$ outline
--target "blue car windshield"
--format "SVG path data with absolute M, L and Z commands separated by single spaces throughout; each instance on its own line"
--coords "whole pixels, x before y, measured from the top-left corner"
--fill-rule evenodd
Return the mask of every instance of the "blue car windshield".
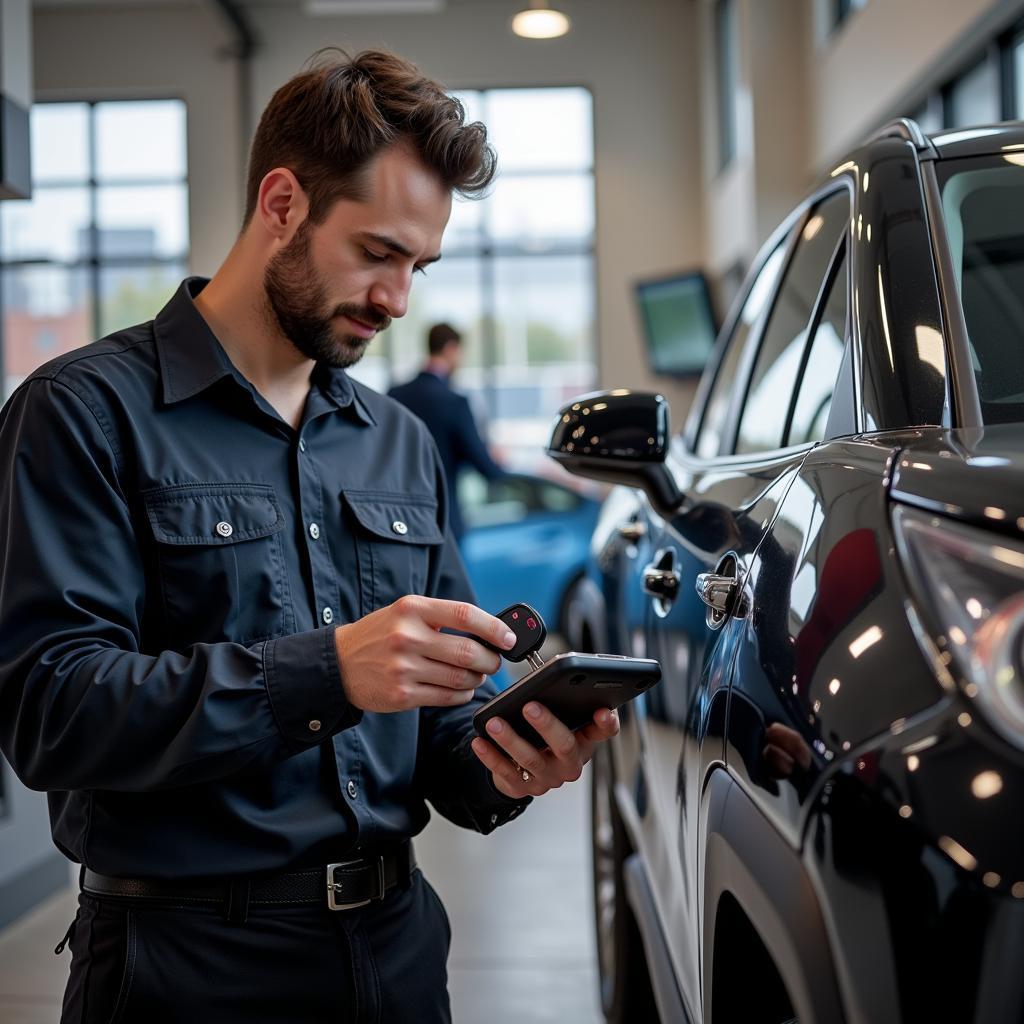
M 999 156 L 974 157 L 939 163 L 944 219 L 970 342 L 974 373 L 985 423 L 1024 422 L 1024 149 Z

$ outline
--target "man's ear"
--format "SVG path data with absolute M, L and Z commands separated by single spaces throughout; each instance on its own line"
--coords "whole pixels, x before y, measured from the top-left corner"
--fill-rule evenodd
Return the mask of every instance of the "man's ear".
M 308 197 L 292 171 L 287 168 L 279 167 L 268 172 L 260 183 L 254 219 L 258 219 L 268 234 L 282 244 L 287 244 L 307 217 L 309 210 Z

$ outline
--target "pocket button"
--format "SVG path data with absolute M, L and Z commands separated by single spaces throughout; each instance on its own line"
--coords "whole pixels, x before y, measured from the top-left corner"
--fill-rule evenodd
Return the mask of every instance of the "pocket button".
M 403 521 L 397 520 L 392 523 L 392 529 L 396 534 L 403 535 L 407 534 L 408 528 L 406 524 Z
M 233 526 L 229 523 L 225 521 L 221 521 L 216 524 L 215 531 L 221 536 L 226 538 L 231 536 L 233 533 Z

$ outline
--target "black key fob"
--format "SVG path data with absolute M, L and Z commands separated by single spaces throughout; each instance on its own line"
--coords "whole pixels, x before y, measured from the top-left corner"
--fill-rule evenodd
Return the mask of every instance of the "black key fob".
M 527 604 L 516 603 L 499 612 L 495 616 L 506 624 L 516 636 L 517 640 L 514 646 L 506 651 L 485 640 L 480 640 L 486 647 L 498 653 L 511 662 L 521 662 L 537 652 L 546 639 L 546 627 L 540 615 Z

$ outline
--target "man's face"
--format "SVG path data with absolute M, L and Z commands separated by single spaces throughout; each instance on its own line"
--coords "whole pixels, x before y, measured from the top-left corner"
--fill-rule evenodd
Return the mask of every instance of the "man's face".
M 451 195 L 438 178 L 402 145 L 385 150 L 367 169 L 370 197 L 366 202 L 338 199 L 321 225 L 303 222 L 289 243 L 272 257 L 265 270 L 264 283 L 270 314 L 283 334 L 304 356 L 337 367 L 349 367 L 360 359 L 374 335 L 405 314 L 413 274 L 439 258 L 441 239 L 451 211 Z

